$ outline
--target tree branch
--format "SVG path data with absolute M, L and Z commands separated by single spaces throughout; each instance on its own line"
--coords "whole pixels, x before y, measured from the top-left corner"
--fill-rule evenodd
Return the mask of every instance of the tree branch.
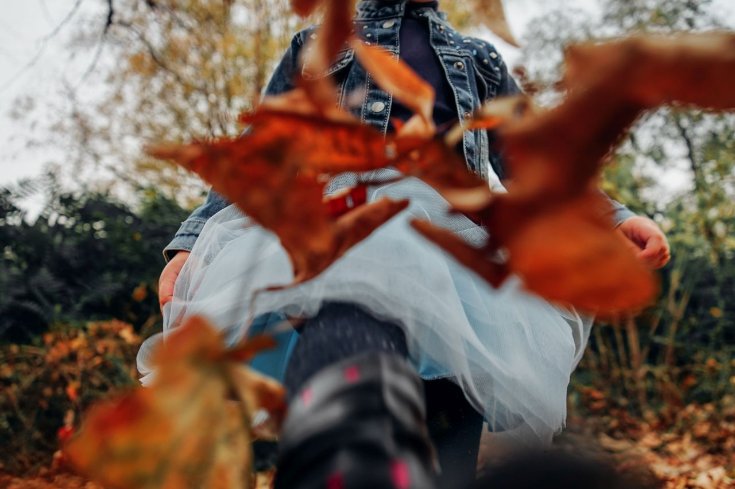
M 107 0 L 108 8 L 108 13 L 105 25 L 103 32 L 103 36 L 108 32 L 109 28 L 113 25 L 115 13 L 114 5 L 112 0 Z

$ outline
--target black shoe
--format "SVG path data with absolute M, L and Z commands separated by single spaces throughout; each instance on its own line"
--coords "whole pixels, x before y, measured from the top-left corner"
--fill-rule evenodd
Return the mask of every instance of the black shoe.
M 317 373 L 300 391 L 292 401 L 281 435 L 275 485 L 275 489 L 434 489 L 434 453 L 426 431 L 424 401 L 421 380 L 405 360 L 394 355 L 369 353 L 340 362 Z

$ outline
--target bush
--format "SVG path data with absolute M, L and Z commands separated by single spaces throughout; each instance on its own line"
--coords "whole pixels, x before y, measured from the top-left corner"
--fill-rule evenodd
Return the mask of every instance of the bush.
M 90 320 L 120 319 L 131 323 L 138 329 L 159 319 L 156 295 L 157 278 L 164 264 L 161 250 L 172 237 L 180 222 L 188 213 L 175 202 L 153 191 L 145 193 L 139 210 L 135 211 L 102 193 L 53 194 L 40 216 L 32 225 L 27 222 L 23 212 L 15 204 L 17 197 L 11 190 L 0 190 L 0 287 L 5 293 L 0 296 L 0 340 L 25 342 L 57 323 L 77 324 Z
M 37 468 L 49 466 L 53 454 L 58 448 L 57 434 L 69 412 L 78 417 L 92 402 L 105 396 L 113 389 L 135 385 L 135 356 L 140 344 L 140 338 L 135 334 L 132 325 L 118 321 L 88 323 L 85 327 L 67 327 L 46 333 L 31 345 L 7 345 L 0 348 L 0 444 L 3 448 L 4 455 L 0 470 L 15 473 L 26 473 Z

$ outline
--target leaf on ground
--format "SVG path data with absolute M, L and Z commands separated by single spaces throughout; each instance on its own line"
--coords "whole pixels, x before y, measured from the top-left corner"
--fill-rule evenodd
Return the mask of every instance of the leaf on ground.
M 203 319 L 194 317 L 168 337 L 166 342 L 155 352 L 156 376 L 151 387 L 137 389 L 116 399 L 93 406 L 86 417 L 80 432 L 63 450 L 73 466 L 105 487 L 128 489 L 139 489 L 169 487 L 192 488 L 249 488 L 251 459 L 249 406 L 229 400 L 234 374 L 241 378 L 248 369 L 229 361 L 218 333 Z M 237 389 L 241 397 L 250 396 L 262 405 L 282 411 L 283 399 L 282 389 L 270 388 L 264 392 L 259 385 L 239 382 Z
M 393 54 L 379 47 L 369 46 L 357 40 L 353 40 L 351 44 L 360 62 L 371 75 L 378 85 L 416 114 L 420 115 L 428 127 L 433 127 L 433 112 L 435 96 L 433 87 L 412 70 L 409 66 L 399 59 L 395 58 Z
M 495 34 L 509 44 L 516 47 L 520 47 L 511 30 L 508 24 L 502 0 L 475 0 L 475 11 L 479 16 L 482 22 Z
M 258 433 L 253 433 L 253 438 L 266 438 L 271 439 L 276 438 L 286 414 L 287 409 L 285 388 L 281 384 L 270 378 L 260 374 L 253 370 L 238 365 L 230 367 L 230 376 L 232 380 L 232 387 L 236 391 L 238 399 L 243 401 L 247 407 L 247 411 L 253 415 L 261 411 L 266 411 L 269 416 L 268 431 L 260 429 Z

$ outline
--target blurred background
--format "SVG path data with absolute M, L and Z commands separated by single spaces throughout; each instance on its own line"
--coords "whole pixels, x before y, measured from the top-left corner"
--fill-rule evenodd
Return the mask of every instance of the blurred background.
M 155 286 L 163 264 L 161 250 L 206 190 L 200 181 L 175 167 L 148 158 L 140 151 L 145 142 L 186 140 L 237 134 L 236 114 L 255 105 L 279 57 L 303 21 L 290 14 L 287 0 L 5 0 L 0 26 L 0 416 L 0 471 L 22 473 L 48 464 L 64 421 L 110 390 L 135 384 L 134 357 L 140 339 L 161 328 Z M 655 476 L 668 481 L 686 480 L 690 487 L 718 487 L 735 477 L 735 231 L 735 116 L 672 108 L 655 112 L 642 119 L 620 147 L 606 171 L 604 190 L 636 211 L 654 218 L 668 234 L 674 259 L 661 273 L 663 289 L 658 302 L 639 316 L 596 326 L 587 354 L 574 377 L 569 395 L 570 431 L 559 443 L 576 443 L 575 436 L 595 439 L 600 450 L 617 457 L 635 455 Z M 647 32 L 663 33 L 735 28 L 735 2 L 725 0 L 505 0 L 508 19 L 523 47 L 514 49 L 477 25 L 463 2 L 440 1 L 458 28 L 494 42 L 526 89 L 546 105 L 558 101 L 564 46 L 570 43 Z M 483 456 L 494 456 L 490 437 Z

